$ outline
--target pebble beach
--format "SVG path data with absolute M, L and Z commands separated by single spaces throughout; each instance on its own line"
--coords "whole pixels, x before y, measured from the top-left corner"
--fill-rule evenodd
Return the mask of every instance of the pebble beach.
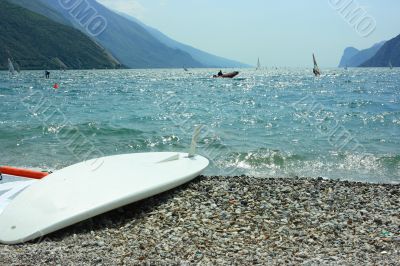
M 93 218 L 29 243 L 14 246 L 0 245 L 0 265 L 217 265 L 299 265 L 399 265 L 400 257 L 400 185 L 359 183 L 345 181 L 301 178 L 281 179 L 263 179 L 244 176 L 230 177 L 206 177 L 202 176 L 181 187 Z

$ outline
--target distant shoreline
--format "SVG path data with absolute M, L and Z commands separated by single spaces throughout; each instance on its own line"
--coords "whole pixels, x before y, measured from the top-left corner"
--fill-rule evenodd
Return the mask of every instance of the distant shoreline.
M 161 68 L 163 67 L 155 68 L 132 68 L 123 67 L 119 68 L 111 68 L 79 69 L 68 69 L 64 70 L 56 69 L 48 69 L 44 68 L 38 69 L 22 69 L 19 71 L 42 71 L 46 70 L 53 71 L 80 71 L 103 70 L 180 70 L 185 68 Z M 241 69 L 248 70 L 255 69 L 255 67 L 199 67 L 195 68 L 188 68 L 190 72 L 190 70 L 194 70 L 199 69 L 199 70 L 212 69 L 218 70 L 219 69 Z M 313 67 L 275 67 L 272 66 L 268 67 L 263 67 L 264 70 L 278 69 L 310 69 L 311 72 Z M 389 67 L 383 67 L 349 67 L 349 69 L 389 69 Z M 324 68 L 326 72 L 326 70 L 344 70 L 344 67 L 330 67 L 328 68 Z M 8 68 L 0 68 L 0 72 L 8 72 Z M 397 67 L 393 67 L 393 69 L 397 69 Z M 259 71 L 261 70 L 256 70 Z

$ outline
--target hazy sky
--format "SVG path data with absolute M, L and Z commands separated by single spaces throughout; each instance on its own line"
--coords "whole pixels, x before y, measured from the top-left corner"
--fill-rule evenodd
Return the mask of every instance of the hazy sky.
M 367 48 L 377 42 L 390 39 L 400 34 L 400 0 L 239 0 L 96 0 L 109 7 L 127 13 L 136 17 L 146 24 L 156 28 L 174 39 L 211 53 L 250 64 L 255 65 L 259 56 L 263 66 L 284 66 L 299 67 L 308 66 L 312 63 L 311 54 L 315 52 L 320 65 L 324 67 L 332 67 L 337 66 L 344 49 L 349 46 L 353 46 L 357 48 Z M 355 12 L 354 20 L 350 21 L 353 16 L 351 12 Z

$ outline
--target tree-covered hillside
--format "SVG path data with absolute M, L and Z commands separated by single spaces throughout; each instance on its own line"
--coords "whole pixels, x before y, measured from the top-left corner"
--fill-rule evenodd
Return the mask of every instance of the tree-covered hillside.
M 0 0 L 0 69 L 8 69 L 7 59 L 10 58 L 19 65 L 20 69 L 57 69 L 65 64 L 68 68 L 75 69 L 114 68 L 119 66 L 119 62 L 110 55 L 100 46 L 78 30 L 72 28 L 53 21 L 45 17 L 13 4 L 5 0 Z

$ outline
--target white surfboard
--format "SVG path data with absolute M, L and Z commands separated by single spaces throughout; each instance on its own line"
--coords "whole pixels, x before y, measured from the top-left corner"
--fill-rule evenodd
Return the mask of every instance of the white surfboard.
M 196 155 L 190 156 L 186 153 L 141 153 L 112 156 L 80 163 L 63 169 L 51 174 L 39 181 L 32 184 L 13 199 L 0 214 L 0 242 L 6 244 L 14 244 L 21 243 L 35 239 L 68 226 L 114 209 L 143 199 L 174 188 L 187 182 L 199 175 L 208 166 L 209 162 L 206 158 Z M 94 169 L 93 165 L 98 165 Z
M 24 190 L 36 182 L 38 182 L 38 180 L 27 179 L 25 178 L 18 178 L 13 176 L 7 175 L 1 175 L 0 178 L 0 215 L 4 210 L 11 202 L 14 198 Z

